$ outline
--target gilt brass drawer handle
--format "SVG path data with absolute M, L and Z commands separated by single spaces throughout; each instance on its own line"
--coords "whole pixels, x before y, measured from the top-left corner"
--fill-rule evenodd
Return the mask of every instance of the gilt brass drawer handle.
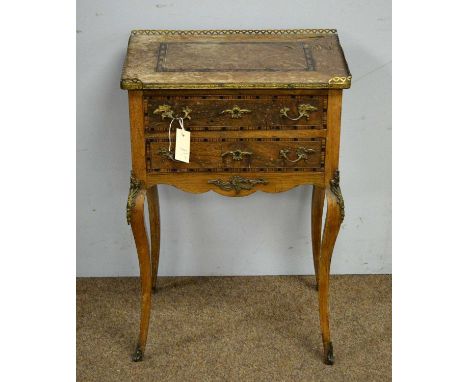
M 318 110 L 318 108 L 309 104 L 302 104 L 298 106 L 299 115 L 295 118 L 290 117 L 287 113 L 291 110 L 287 107 L 282 108 L 280 111 L 281 116 L 289 119 L 294 121 L 298 120 L 303 117 L 306 117 L 306 119 L 309 119 L 309 112 L 313 112 Z
M 239 149 L 232 151 L 227 151 L 220 155 L 224 158 L 227 155 L 232 155 L 232 159 L 238 161 L 239 161 L 243 160 L 243 156 L 245 155 L 250 157 L 251 156 L 254 154 L 252 152 L 242 151 Z
M 163 120 L 166 118 L 174 119 L 178 118 L 187 119 L 191 119 L 190 115 L 189 115 L 192 110 L 190 108 L 186 107 L 183 108 L 182 111 L 184 114 L 182 117 L 178 116 L 174 116 L 174 111 L 173 111 L 171 106 L 169 105 L 161 105 L 153 111 L 153 114 L 161 114 L 161 119 Z
M 172 161 L 176 161 L 175 157 L 174 156 L 175 153 L 172 151 L 170 151 L 166 148 L 159 148 L 157 153 L 162 157 L 168 159 Z
M 317 152 L 316 151 L 316 150 L 308 148 L 300 147 L 296 149 L 296 152 L 297 158 L 294 160 L 289 159 L 288 155 L 291 151 L 288 149 L 284 149 L 280 150 L 280 158 L 283 158 L 288 161 L 292 163 L 294 163 L 298 162 L 303 159 L 303 160 L 307 160 L 308 158 L 308 154 Z
M 225 114 L 227 113 L 231 115 L 231 118 L 241 118 L 243 114 L 247 113 L 251 113 L 251 110 L 246 109 L 242 109 L 236 105 L 231 109 L 227 109 L 221 112 L 221 114 Z
M 207 182 L 210 184 L 214 184 L 226 191 L 235 190 L 236 194 L 239 194 L 241 190 L 251 190 L 255 185 L 260 184 L 268 184 L 268 182 L 262 178 L 254 179 L 249 179 L 241 177 L 236 175 L 231 178 L 230 180 L 224 181 L 222 179 L 210 180 Z

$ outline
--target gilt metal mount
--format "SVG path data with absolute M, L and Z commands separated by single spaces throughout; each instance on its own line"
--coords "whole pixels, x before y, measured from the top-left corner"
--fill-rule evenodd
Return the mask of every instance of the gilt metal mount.
M 352 81 L 352 76 L 335 76 L 331 78 L 330 78 L 328 82 L 331 85 L 350 85 L 351 79 Z
M 139 192 L 142 188 L 143 186 L 143 182 L 137 179 L 132 170 L 130 180 L 130 185 L 127 203 L 126 210 L 127 225 L 128 224 L 130 224 L 131 220 L 132 209 L 134 208 L 135 204 L 136 197 Z
M 288 113 L 291 109 L 287 107 L 282 108 L 280 111 L 281 116 L 289 119 L 295 121 L 300 119 L 304 117 L 309 120 L 310 112 L 318 111 L 318 108 L 309 104 L 302 104 L 298 106 L 298 110 L 299 114 L 298 116 L 294 118 L 289 116 Z
M 335 196 L 337 198 L 340 209 L 341 219 L 341 223 L 344 219 L 345 215 L 345 209 L 344 200 L 341 192 L 340 185 L 340 177 L 339 172 L 337 169 L 334 174 L 334 176 L 330 181 L 330 189 L 331 191 Z
M 223 181 L 222 179 L 210 180 L 207 182 L 210 184 L 214 184 L 226 191 L 235 190 L 236 194 L 239 194 L 241 190 L 251 190 L 255 185 L 260 184 L 267 184 L 268 182 L 262 178 L 254 179 L 249 179 L 241 177 L 236 175 L 231 178 L 231 179 L 227 181 Z

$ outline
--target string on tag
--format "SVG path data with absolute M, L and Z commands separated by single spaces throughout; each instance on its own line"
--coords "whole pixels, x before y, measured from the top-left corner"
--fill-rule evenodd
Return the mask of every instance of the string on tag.
M 169 126 L 168 135 L 169 143 L 169 147 L 168 151 L 171 152 L 171 130 L 172 124 L 175 119 L 176 118 L 172 118 L 172 119 Z
M 179 120 L 179 124 L 182 129 L 183 130 L 185 131 L 184 125 L 183 118 L 179 117 L 178 120 Z

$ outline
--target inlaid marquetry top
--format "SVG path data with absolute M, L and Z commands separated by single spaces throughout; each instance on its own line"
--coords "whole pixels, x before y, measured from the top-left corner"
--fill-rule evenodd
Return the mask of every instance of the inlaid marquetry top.
M 122 73 L 121 84 L 122 89 L 211 89 L 234 88 L 299 88 L 350 88 L 351 76 L 336 31 L 332 29 L 307 29 L 305 30 L 222 30 L 190 31 L 136 30 L 131 33 L 125 62 Z

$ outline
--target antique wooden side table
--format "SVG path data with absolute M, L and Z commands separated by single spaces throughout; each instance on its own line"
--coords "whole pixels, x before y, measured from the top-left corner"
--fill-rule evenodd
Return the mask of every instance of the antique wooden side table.
M 338 168 L 342 90 L 350 87 L 351 77 L 336 31 L 332 29 L 307 29 L 303 30 L 133 30 L 131 34 L 121 80 L 121 88 L 128 90 L 131 140 L 132 171 L 127 207 L 127 220 L 132 229 L 139 259 L 141 286 L 141 308 L 140 331 L 133 361 L 142 360 L 147 338 L 150 314 L 151 292 L 156 285 L 159 257 L 160 229 L 157 184 L 167 184 L 192 193 L 212 191 L 228 196 L 246 196 L 256 191 L 281 192 L 303 184 L 313 185 L 311 220 L 313 259 L 319 295 L 319 311 L 325 363 L 333 365 L 334 359 L 329 326 L 329 311 L 328 302 L 330 265 L 333 249 L 344 214 L 344 203 L 340 189 Z M 147 237 L 144 215 L 145 197 L 148 203 L 151 242 Z M 327 201 L 327 215 L 322 233 L 322 215 L 325 197 Z M 188 164 L 183 155 L 189 155 Z

